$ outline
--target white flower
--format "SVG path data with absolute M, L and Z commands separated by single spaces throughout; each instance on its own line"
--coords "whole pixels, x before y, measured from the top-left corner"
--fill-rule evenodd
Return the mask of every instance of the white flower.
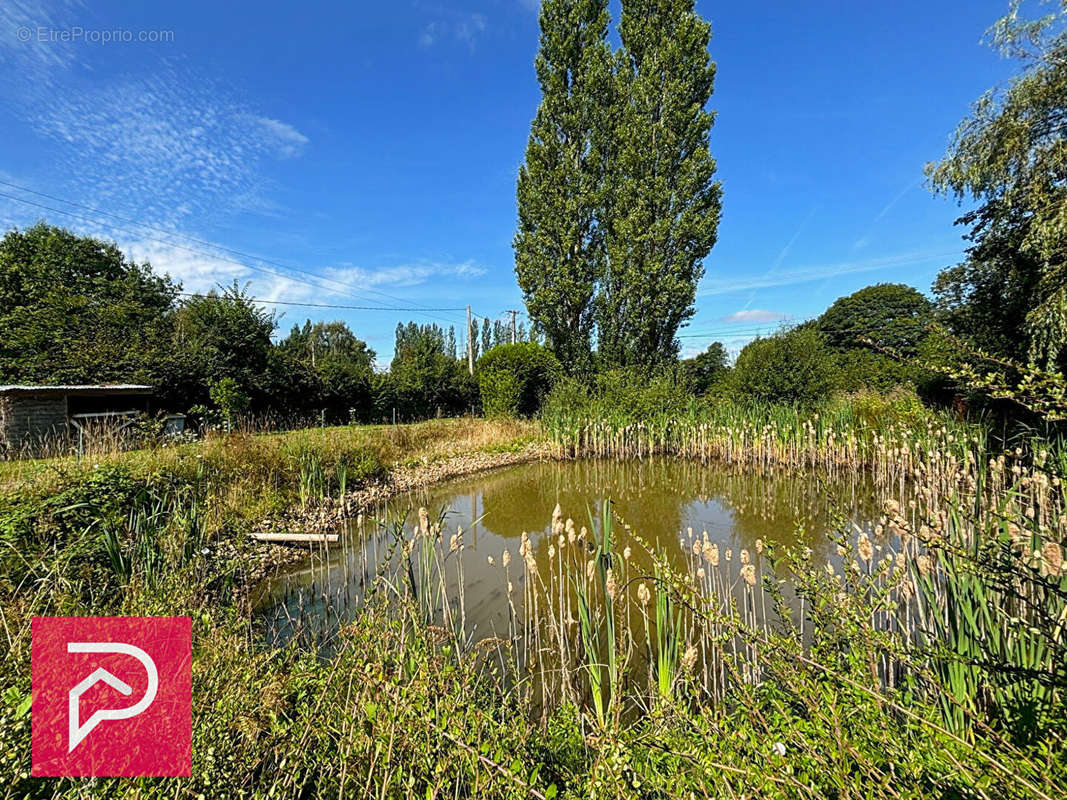
M 211 551 L 208 547 L 204 547 L 201 551 L 201 554 L 205 556 L 209 555 Z
M 786 753 L 786 747 L 783 743 L 779 741 L 774 744 L 772 749 L 779 757 L 784 757 Z

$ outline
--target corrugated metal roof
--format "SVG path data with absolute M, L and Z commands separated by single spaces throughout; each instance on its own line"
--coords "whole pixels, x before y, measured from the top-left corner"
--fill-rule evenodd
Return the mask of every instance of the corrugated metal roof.
M 152 386 L 137 384 L 87 384 L 85 385 L 0 385 L 0 393 L 68 392 L 89 391 L 97 392 L 106 391 L 120 391 L 124 392 L 137 391 L 152 391 Z

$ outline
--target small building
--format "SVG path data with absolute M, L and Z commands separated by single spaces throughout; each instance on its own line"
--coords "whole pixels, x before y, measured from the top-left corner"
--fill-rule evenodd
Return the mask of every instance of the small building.
M 120 426 L 127 424 L 139 415 L 148 411 L 152 393 L 151 386 L 135 384 L 93 385 L 0 385 L 0 454 L 11 455 L 28 451 L 37 451 L 50 442 L 70 441 L 91 425 L 115 423 Z

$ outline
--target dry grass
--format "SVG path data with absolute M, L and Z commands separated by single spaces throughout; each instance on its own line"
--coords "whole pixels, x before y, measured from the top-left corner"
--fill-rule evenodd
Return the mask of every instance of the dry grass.
M 372 433 L 373 444 L 382 449 L 379 454 L 384 463 L 393 465 L 414 462 L 431 462 L 470 452 L 496 451 L 532 441 L 540 436 L 540 425 L 535 421 L 515 419 L 488 419 L 465 417 L 398 426 L 377 426 L 361 429 Z
M 430 462 L 469 452 L 500 450 L 530 442 L 540 435 L 540 425 L 534 421 L 505 419 L 493 420 L 467 417 L 398 425 L 339 426 L 260 434 L 210 434 L 198 442 L 125 451 L 116 449 L 79 459 L 71 455 L 0 462 L 0 493 L 21 489 L 48 490 L 69 482 L 71 477 L 104 466 L 122 467 L 134 474 L 166 473 L 192 458 L 219 464 L 241 465 L 246 475 L 269 470 L 290 454 L 310 448 L 327 455 L 365 448 L 374 453 L 385 468 L 416 462 Z
M 117 470 L 148 484 L 190 483 L 206 487 L 205 524 L 210 533 L 226 538 L 252 529 L 266 521 L 346 496 L 387 472 L 411 466 L 428 465 L 461 455 L 519 450 L 539 435 L 539 426 L 533 422 L 461 418 L 437 420 L 397 426 L 343 426 L 264 434 L 213 434 L 193 443 L 128 451 L 117 451 L 88 458 L 63 457 L 0 463 L 0 498 L 25 497 L 43 499 L 58 495 L 69 487 Z

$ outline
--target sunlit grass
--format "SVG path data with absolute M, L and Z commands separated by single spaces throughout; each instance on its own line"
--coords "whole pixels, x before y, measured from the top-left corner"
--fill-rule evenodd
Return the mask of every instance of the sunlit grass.
M 659 420 L 546 420 L 558 454 L 639 457 L 660 453 L 733 463 L 737 469 L 806 467 L 842 477 L 862 476 L 873 485 L 886 510 L 873 531 L 856 532 L 841 518 L 832 530 L 838 557 L 818 562 L 806 548 L 759 541 L 752 550 L 728 550 L 699 531 L 678 531 L 685 558 L 670 561 L 628 528 L 623 549 L 612 507 L 546 510 L 547 533 L 522 536 L 520 549 L 493 555 L 509 629 L 478 633 L 466 627 L 463 533 L 423 514 L 413 527 L 393 526 L 385 565 L 367 576 L 354 622 L 274 650 L 234 587 L 245 565 L 241 554 L 220 551 L 218 535 L 230 517 L 331 495 L 377 469 L 521 446 L 539 436 L 535 423 L 469 420 L 218 437 L 172 449 L 112 454 L 92 463 L 44 462 L 7 465 L 1 523 L 8 548 L 0 593 L 6 651 L 0 688 L 0 765 L 21 794 L 75 796 L 85 787 L 28 780 L 29 619 L 46 614 L 190 614 L 194 619 L 194 777 L 187 781 L 98 781 L 90 794 L 114 796 L 216 795 L 486 797 L 619 796 L 853 796 L 860 785 L 866 797 L 1062 797 L 1067 581 L 1062 550 L 1067 534 L 1058 445 L 1035 439 L 1007 452 L 992 452 L 982 427 L 908 407 L 853 398 L 810 411 L 729 406 Z M 330 617 L 327 591 L 295 612 Z M 784 576 L 800 605 L 785 601 Z
M 317 499 L 337 497 L 343 481 L 346 490 L 357 488 L 365 480 L 381 476 L 384 471 L 400 465 L 435 463 L 461 454 L 517 449 L 537 439 L 538 423 L 523 420 L 460 418 L 435 420 L 407 425 L 341 426 L 272 433 L 212 433 L 199 441 L 171 446 L 95 454 L 81 459 L 73 456 L 0 462 L 0 493 L 28 492 L 35 495 L 50 495 L 102 468 L 117 468 L 137 477 L 164 475 L 188 476 L 205 470 L 213 492 L 212 512 L 216 521 L 232 517 L 253 521 Z

